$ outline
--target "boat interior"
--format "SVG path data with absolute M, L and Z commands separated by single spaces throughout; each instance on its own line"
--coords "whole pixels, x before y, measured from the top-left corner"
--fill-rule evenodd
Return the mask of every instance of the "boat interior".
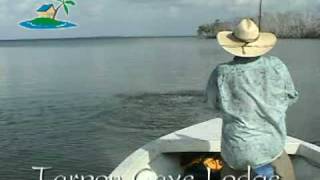
M 157 177 L 162 177 L 162 179 L 184 179 L 189 180 L 188 177 L 192 176 L 196 180 L 209 180 L 210 177 L 210 180 L 218 180 L 223 179 L 221 176 L 221 168 L 223 164 L 219 167 L 219 162 L 222 158 L 221 159 L 220 153 L 216 152 L 177 152 L 173 153 L 164 153 L 155 158 L 149 165 L 150 169 L 157 174 Z M 297 180 L 320 180 L 320 165 L 302 156 L 298 155 L 289 155 L 292 161 L 294 167 Z M 210 168 L 210 176 L 208 174 L 208 166 L 203 162 L 208 158 L 216 160 Z
M 155 179 L 164 180 L 192 180 L 189 178 L 185 178 L 189 175 L 193 175 L 195 180 L 208 180 L 208 166 L 210 169 L 210 180 L 221 179 L 220 174 L 223 163 L 221 163 L 220 148 L 221 131 L 222 119 L 213 119 L 169 134 L 149 143 L 137 150 L 125 159 L 110 175 L 121 176 L 123 180 L 132 180 L 133 177 L 136 180 L 151 180 Z M 293 164 L 296 177 L 296 180 L 320 180 L 320 147 L 293 137 L 289 137 L 285 146 L 285 150 L 289 155 Z M 211 160 L 207 161 L 208 157 Z

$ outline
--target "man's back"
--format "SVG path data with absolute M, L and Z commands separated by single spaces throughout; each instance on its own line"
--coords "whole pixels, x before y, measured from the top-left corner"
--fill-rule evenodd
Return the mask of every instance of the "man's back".
M 222 153 L 222 156 L 229 165 L 237 169 L 244 169 L 249 165 L 255 167 L 269 163 L 279 156 L 280 156 L 283 150 L 286 138 L 285 114 L 287 107 L 297 99 L 298 95 L 295 89 L 289 73 L 286 67 L 278 58 L 274 57 L 245 58 L 237 57 L 232 62 L 219 65 L 212 74 L 207 88 L 215 87 L 218 89 L 209 92 L 217 91 L 217 95 L 208 97 L 219 109 L 223 115 Z

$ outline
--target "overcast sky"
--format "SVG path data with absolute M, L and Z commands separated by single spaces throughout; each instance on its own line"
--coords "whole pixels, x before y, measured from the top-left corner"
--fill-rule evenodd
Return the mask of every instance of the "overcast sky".
M 0 39 L 33 38 L 81 37 L 86 36 L 149 36 L 172 35 L 191 35 L 196 33 L 197 26 L 205 23 L 212 22 L 216 19 L 226 19 L 234 17 L 256 15 L 258 10 L 258 4 L 259 0 L 74 0 L 78 4 L 71 8 L 69 16 L 65 16 L 64 12 L 60 11 L 58 15 L 58 19 L 66 20 L 78 24 L 78 28 L 62 30 L 28 30 L 23 28 L 18 25 L 19 22 L 32 19 L 36 16 L 36 9 L 43 4 L 55 2 L 55 0 L 0 0 Z M 301 11 L 320 10 L 320 0 L 265 0 L 264 7 L 264 11 L 281 11 L 296 10 Z

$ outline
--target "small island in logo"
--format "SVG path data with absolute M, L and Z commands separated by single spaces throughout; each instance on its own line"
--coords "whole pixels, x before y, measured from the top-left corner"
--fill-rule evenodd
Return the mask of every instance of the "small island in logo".
M 54 4 L 45 4 L 38 8 L 37 11 L 38 17 L 32 20 L 25 21 L 20 23 L 20 25 L 26 28 L 33 29 L 55 29 L 66 28 L 75 27 L 76 25 L 70 22 L 62 21 L 56 19 L 57 14 L 61 8 L 63 8 L 67 16 L 69 13 L 69 7 L 75 5 L 75 2 L 72 0 L 57 0 L 60 4 L 55 8 Z

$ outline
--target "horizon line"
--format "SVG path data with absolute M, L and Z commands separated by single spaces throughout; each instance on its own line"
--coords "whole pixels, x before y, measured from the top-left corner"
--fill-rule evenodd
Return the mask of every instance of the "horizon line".
M 130 38 L 176 38 L 193 37 L 197 37 L 197 35 L 193 35 L 195 34 L 191 35 L 155 35 L 137 36 L 91 36 L 73 37 L 67 37 L 49 38 L 28 38 L 10 39 L 0 39 L 0 42 L 6 42 L 23 41 L 38 41 L 57 40 L 65 40 L 90 39 L 111 39 Z

